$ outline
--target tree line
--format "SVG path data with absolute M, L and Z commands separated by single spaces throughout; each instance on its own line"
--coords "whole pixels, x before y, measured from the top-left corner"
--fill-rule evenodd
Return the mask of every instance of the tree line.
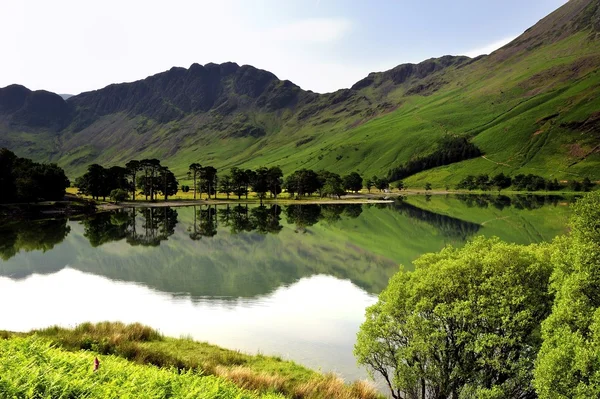
M 383 379 L 393 398 L 401 399 L 508 398 L 599 398 L 600 392 L 597 377 L 600 373 L 600 250 L 600 191 L 587 194 L 574 205 L 569 234 L 556 238 L 552 243 L 521 245 L 506 243 L 497 238 L 487 239 L 479 236 L 462 248 L 447 247 L 438 253 L 423 255 L 414 262 L 414 272 L 400 271 L 392 278 L 376 304 L 367 309 L 366 320 L 360 328 L 355 349 L 357 360 Z
M 23 202 L 30 202 L 46 200 L 51 201 L 64 199 L 66 189 L 70 184 L 69 180 L 66 176 L 63 169 L 55 164 L 43 164 L 34 162 L 26 158 L 20 158 L 6 148 L 0 149 L 0 186 L 1 190 L 0 203 Z
M 254 170 L 233 167 L 228 174 L 219 176 L 217 168 L 196 163 L 189 165 L 187 176 L 192 182 L 192 186 L 183 185 L 179 188 L 179 183 L 172 172 L 157 159 L 145 159 L 140 161 L 132 160 L 123 167 L 117 166 L 106 168 L 98 164 L 90 165 L 85 174 L 77 179 L 75 183 L 81 193 L 97 199 L 108 197 L 118 202 L 129 198 L 135 200 L 137 193 L 145 196 L 146 200 L 155 201 L 157 194 L 161 194 L 166 200 L 180 189 L 185 192 L 193 191 L 193 199 L 201 198 L 204 193 L 209 199 L 219 193 L 224 194 L 228 200 L 231 195 L 248 198 L 249 192 L 254 192 L 261 202 L 268 196 L 275 198 L 285 190 L 293 197 L 299 197 L 317 194 L 321 197 L 335 197 L 339 198 L 349 192 L 359 192 L 363 186 L 363 179 L 356 171 L 344 176 L 324 170 L 318 171 L 303 169 L 294 172 L 284 180 L 282 170 L 276 166 L 268 168 L 260 167 Z M 389 186 L 387 180 L 374 179 L 372 184 L 370 179 L 366 182 L 369 189 L 375 185 L 382 189 Z
M 561 184 L 557 179 L 546 179 L 541 176 L 530 174 L 519 174 L 511 178 L 503 173 L 500 173 L 490 178 L 487 174 L 473 175 L 469 175 L 463 178 L 458 184 L 456 188 L 471 190 L 478 189 L 486 191 L 496 188 L 498 191 L 512 187 L 518 191 L 557 191 L 567 187 L 572 191 L 581 191 L 588 192 L 594 187 L 594 183 L 590 179 L 586 177 L 582 181 L 572 180 L 566 185 Z
M 76 179 L 75 183 L 80 193 L 88 195 L 97 200 L 102 197 L 104 201 L 108 197 L 116 201 L 122 201 L 130 197 L 135 200 L 137 191 L 147 199 L 154 201 L 158 193 L 162 194 L 166 200 L 178 192 L 178 182 L 173 173 L 157 159 L 145 159 L 140 161 L 134 160 L 128 162 L 125 167 L 117 166 L 106 168 L 98 164 L 91 164 L 84 175 Z
M 467 137 L 462 137 L 447 135 L 442 138 L 434 152 L 428 155 L 415 158 L 397 167 L 391 168 L 388 172 L 387 179 L 390 181 L 397 181 L 425 170 L 458 162 L 469 159 L 478 157 L 482 155 L 481 150 L 469 141 Z

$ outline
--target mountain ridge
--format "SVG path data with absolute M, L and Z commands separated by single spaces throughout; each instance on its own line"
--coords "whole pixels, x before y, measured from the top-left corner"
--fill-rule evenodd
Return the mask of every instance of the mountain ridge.
M 134 82 L 114 84 L 70 97 L 65 101 L 58 95 L 43 91 L 32 91 L 16 84 L 0 89 L 0 145 L 37 160 L 57 161 L 71 174 L 78 174 L 91 162 L 116 164 L 144 156 L 166 159 L 180 176 L 184 176 L 187 164 L 198 161 L 227 169 L 233 166 L 281 165 L 287 173 L 301 167 L 327 168 L 342 172 L 356 170 L 362 173 L 384 174 L 389 168 L 431 151 L 444 134 L 466 135 L 482 148 L 490 160 L 499 157 L 494 172 L 502 164 L 513 165 L 512 170 L 522 172 L 531 171 L 550 160 L 560 165 L 561 173 L 588 174 L 597 161 L 594 146 L 598 137 L 579 137 L 576 125 L 595 128 L 592 106 L 576 100 L 582 96 L 595 105 L 593 98 L 597 93 L 594 71 L 600 63 L 598 40 L 600 9 L 598 0 L 571 0 L 507 45 L 491 54 L 474 58 L 450 56 L 429 59 L 417 64 L 401 64 L 387 71 L 371 73 L 347 89 L 321 94 L 308 91 L 267 71 L 231 62 L 220 64 L 192 65 L 188 68 L 176 67 Z M 466 161 L 452 167 L 443 167 L 416 177 L 416 181 L 430 177 L 435 182 L 454 182 L 450 172 L 458 168 L 460 174 L 482 161 Z M 520 162 L 515 163 L 501 148 L 509 143 Z M 564 110 L 541 124 L 537 121 L 557 113 L 557 109 Z M 520 118 L 529 121 L 516 126 L 515 121 Z M 580 90 L 579 94 L 571 96 L 569 91 Z

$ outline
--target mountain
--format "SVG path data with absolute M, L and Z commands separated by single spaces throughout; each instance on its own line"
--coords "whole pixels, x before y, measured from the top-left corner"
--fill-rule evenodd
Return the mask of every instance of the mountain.
M 568 180 L 585 176 L 600 180 L 600 0 L 571 0 L 504 47 L 487 56 L 472 59 L 462 56 L 445 56 L 414 64 L 402 64 L 386 72 L 372 73 L 349 88 L 322 95 L 307 91 L 266 71 L 233 63 L 198 65 L 173 69 L 132 83 L 117 84 L 67 98 L 14 85 L 0 89 L 0 145 L 39 161 L 57 161 L 73 177 L 83 172 L 89 163 L 122 164 L 131 159 L 158 157 L 182 178 L 192 161 L 225 169 L 238 165 L 249 167 L 279 165 L 288 173 L 299 168 L 328 169 L 342 174 L 354 170 L 366 175 L 383 175 L 391 168 L 434 152 L 447 135 L 468 137 L 485 155 L 477 158 L 427 170 L 408 178 L 409 185 L 431 181 L 436 186 L 452 185 L 469 173 L 531 173 Z

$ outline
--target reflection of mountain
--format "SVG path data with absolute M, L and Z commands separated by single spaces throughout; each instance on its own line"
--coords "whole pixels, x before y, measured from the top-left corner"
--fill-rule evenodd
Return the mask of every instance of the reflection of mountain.
M 408 203 L 401 201 L 397 201 L 393 207 L 397 211 L 410 217 L 416 219 L 423 221 L 431 225 L 440 231 L 445 236 L 449 238 L 464 242 L 469 238 L 477 233 L 481 226 L 477 224 L 441 214 L 439 214 L 422 209 Z
M 439 197 L 418 205 L 401 202 L 371 206 L 350 205 L 344 206 L 263 206 L 209 206 L 181 208 L 128 209 L 112 213 L 99 214 L 80 222 L 52 221 L 15 231 L 4 225 L 2 235 L 8 237 L 36 237 L 38 243 L 24 238 L 3 240 L 1 248 L 5 261 L 0 263 L 0 276 L 24 277 L 34 273 L 52 273 L 66 266 L 116 280 L 138 282 L 164 292 L 201 297 L 231 299 L 263 295 L 311 275 L 324 274 L 350 280 L 370 293 L 379 293 L 400 264 L 408 265 L 421 254 L 438 250 L 447 244 L 461 245 L 464 240 L 477 233 L 487 234 L 487 227 L 460 214 L 467 209 L 483 212 L 477 219 L 497 218 L 496 214 L 510 211 L 494 208 L 468 208 L 462 201 Z M 532 226 L 547 218 L 547 207 L 530 211 L 522 211 L 524 220 L 530 216 Z M 444 208 L 446 203 L 452 203 L 452 210 L 459 214 L 458 218 L 433 209 Z M 19 249 L 48 249 L 44 252 L 34 251 L 17 253 Z

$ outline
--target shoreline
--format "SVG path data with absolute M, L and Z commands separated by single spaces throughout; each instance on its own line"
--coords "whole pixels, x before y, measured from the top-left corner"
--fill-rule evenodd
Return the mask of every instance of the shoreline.
M 153 202 L 144 200 L 132 201 L 124 201 L 116 204 L 108 201 L 96 201 L 87 197 L 78 196 L 68 193 L 63 201 L 47 201 L 35 203 L 22 203 L 0 204 L 0 218 L 15 218 L 15 220 L 30 219 L 40 219 L 64 216 L 76 218 L 97 213 L 129 208 L 147 208 L 180 207 L 210 205 L 238 205 L 242 204 L 255 205 L 261 204 L 258 198 L 238 199 L 213 198 L 209 199 L 191 199 L 178 197 L 165 201 L 160 199 Z M 392 203 L 399 198 L 407 196 L 474 195 L 489 195 L 496 196 L 500 195 L 513 196 L 519 195 L 554 196 L 580 196 L 585 192 L 543 191 L 537 192 L 515 191 L 489 191 L 435 190 L 427 191 L 416 189 L 406 189 L 401 192 L 377 193 L 366 193 L 350 194 L 338 199 L 310 197 L 296 199 L 292 198 L 268 198 L 263 200 L 263 205 L 340 205 L 363 204 L 379 204 Z
M 105 211 L 129 208 L 173 207 L 197 206 L 204 205 L 237 205 L 244 204 L 259 205 L 260 201 L 255 199 L 241 200 L 211 200 L 173 200 L 152 202 L 148 201 L 125 201 L 117 204 L 111 203 L 102 203 L 97 205 L 98 211 Z M 263 205 L 327 205 L 362 204 L 370 204 L 393 203 L 395 199 L 381 199 L 358 198 L 354 199 L 325 200 L 317 199 L 304 199 L 300 200 L 288 199 L 276 200 L 272 199 L 263 201 Z

